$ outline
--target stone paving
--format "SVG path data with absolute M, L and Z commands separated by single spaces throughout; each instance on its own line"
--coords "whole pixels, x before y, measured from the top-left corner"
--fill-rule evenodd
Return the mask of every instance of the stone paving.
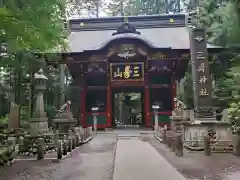
M 145 142 L 140 139 L 136 138 L 137 139 L 132 138 L 128 139 L 119 139 L 117 145 L 113 180 L 145 180 L 149 179 L 154 180 L 187 180 L 178 172 L 147 142 Z

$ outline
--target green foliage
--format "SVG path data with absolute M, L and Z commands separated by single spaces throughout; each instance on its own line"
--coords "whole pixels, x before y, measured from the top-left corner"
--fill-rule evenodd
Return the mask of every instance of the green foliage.
M 179 90 L 177 91 L 177 95 L 180 100 L 184 102 L 184 104 L 187 104 L 185 105 L 191 108 L 193 108 L 194 104 L 193 99 L 193 83 L 192 76 L 191 72 L 186 72 L 184 78 L 183 78 L 181 83 L 180 84 Z
M 52 50 L 60 45 L 64 44 L 63 39 L 64 36 L 63 21 L 65 5 L 65 0 L 47 0 L 37 1 L 27 0 L 21 1 L 9 0 L 4 2 L 0 10 L 0 27 L 3 28 L 0 35 L 0 39 L 7 43 L 8 52 L 30 51 L 39 52 L 48 50 Z
M 30 128 L 30 124 L 29 121 L 20 121 L 20 128 L 26 129 L 25 130 Z
M 103 8 L 107 5 L 106 4 L 104 0 L 65 0 L 68 8 L 66 9 L 66 13 L 68 17 L 82 17 L 87 15 L 89 17 L 99 17 L 99 15 L 102 10 L 103 13 L 105 9 Z
M 48 118 L 48 124 L 50 128 L 52 125 L 52 120 L 56 117 L 57 113 L 57 108 L 54 106 L 47 106 L 46 108 L 45 106 L 45 111 Z
M 215 87 L 213 91 L 214 106 L 223 107 L 227 108 L 232 99 L 232 92 L 231 85 L 233 84 L 233 80 L 230 78 L 225 78 L 227 77 L 223 78 L 222 78 L 218 81 L 216 81 Z
M 20 110 L 20 121 L 29 121 L 28 108 L 28 106 L 22 106 Z
M 54 106 L 47 106 L 45 109 L 45 111 L 49 120 L 50 118 L 51 120 L 56 116 L 57 112 L 57 108 Z
M 127 16 L 146 15 L 152 15 L 168 13 L 168 12 L 175 13 L 180 11 L 181 9 L 180 4 L 180 0 L 168 0 L 170 1 L 162 0 L 125 0 L 117 1 L 119 0 L 114 0 L 109 3 L 108 4 L 108 14 L 112 16 L 118 16 L 123 15 Z
M 238 14 L 236 13 L 237 11 L 235 7 L 235 3 L 228 0 L 224 0 L 220 2 L 219 2 L 215 0 L 204 0 L 200 2 L 199 13 L 197 16 L 198 22 L 199 22 L 198 26 L 203 27 L 207 30 L 208 40 L 216 45 L 222 45 L 220 46 L 230 47 L 238 45 L 240 41 L 240 39 L 238 33 L 240 29 L 239 18 Z
M 228 110 L 229 114 L 229 118 L 231 119 L 233 129 L 233 133 L 235 133 L 240 134 L 240 94 L 236 94 L 238 95 L 235 95 L 235 97 L 237 101 L 238 102 L 235 102 L 231 103 L 229 108 Z
M 0 117 L 0 123 L 1 125 L 6 124 L 7 124 L 9 117 L 7 114 L 6 116 L 2 117 Z
M 28 109 L 26 106 L 33 102 L 28 102 L 29 97 L 31 99 L 29 92 L 28 83 L 33 83 L 33 74 L 40 68 L 47 70 L 45 60 L 41 57 L 37 57 L 35 53 L 42 52 L 60 52 L 66 48 L 65 38 L 67 34 L 66 34 L 64 26 L 65 16 L 65 11 L 67 4 L 66 0 L 43 0 L 39 1 L 27 0 L 9 0 L 5 1 L 0 1 L 0 25 L 1 29 L 0 34 L 0 45 L 4 45 L 6 48 L 6 52 L 4 56 L 0 56 L 0 67 L 4 67 L 5 76 L 1 76 L 1 83 L 4 88 L 4 91 L 11 90 L 7 88 L 11 85 L 13 93 L 13 97 L 8 96 L 8 101 L 12 101 L 21 106 L 22 106 L 21 116 L 21 120 L 28 120 Z M 48 54 L 44 54 L 49 58 L 56 58 Z M 2 106 L 6 106 L 6 101 Z

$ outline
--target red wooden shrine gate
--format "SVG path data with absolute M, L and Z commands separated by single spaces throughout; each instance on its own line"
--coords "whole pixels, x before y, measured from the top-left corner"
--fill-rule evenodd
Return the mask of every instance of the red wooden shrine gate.
M 127 92 L 132 89 L 139 89 L 135 92 L 139 91 L 143 92 L 144 104 L 144 123 L 145 127 L 152 127 L 154 123 L 154 116 L 152 108 L 152 104 L 157 104 L 162 105 L 162 109 L 159 112 L 159 124 L 163 126 L 170 123 L 170 118 L 174 104 L 174 97 L 176 96 L 175 75 L 174 77 L 177 60 L 159 52 L 149 53 L 150 49 L 142 42 L 129 40 L 129 41 L 124 43 L 120 40 L 113 44 L 108 48 L 107 53 L 103 53 L 103 51 L 94 52 L 95 55 L 90 56 L 88 60 L 82 63 L 81 76 L 81 116 L 80 121 L 83 126 L 91 126 L 93 123 L 93 116 L 91 110 L 92 106 L 98 106 L 100 109 L 97 116 L 98 118 L 98 128 L 109 128 L 113 126 L 113 99 L 112 97 L 115 90 L 122 90 Z
M 159 112 L 159 125 L 170 124 L 170 118 L 174 104 L 174 98 L 176 95 L 176 86 L 175 81 L 179 80 L 183 77 L 188 65 L 190 58 L 189 25 L 188 27 L 189 20 L 187 16 L 182 13 L 177 15 L 164 15 L 128 17 L 127 23 L 124 17 L 77 19 L 69 20 L 69 28 L 71 32 L 68 39 L 70 49 L 69 53 L 64 53 L 63 57 L 68 66 L 74 81 L 81 88 L 80 113 L 79 122 L 84 126 L 91 126 L 93 123 L 93 117 L 90 109 L 94 106 L 100 107 L 98 114 L 98 128 L 103 128 L 112 127 L 113 123 L 113 95 L 116 90 L 123 91 L 129 91 L 134 88 L 144 93 L 144 125 L 147 127 L 152 127 L 154 123 L 154 119 L 152 107 L 153 104 L 158 104 L 163 107 Z M 218 48 L 209 46 L 213 51 Z

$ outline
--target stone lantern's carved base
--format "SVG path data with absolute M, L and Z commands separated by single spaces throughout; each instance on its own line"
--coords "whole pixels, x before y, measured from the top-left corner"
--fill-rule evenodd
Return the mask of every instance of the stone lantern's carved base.
M 53 118 L 53 122 L 54 130 L 58 129 L 60 133 L 67 133 L 69 128 L 72 128 L 76 126 L 76 120 L 73 116 L 71 112 L 66 112 L 59 114 L 54 120 Z
M 218 139 L 214 145 L 212 146 L 215 147 L 217 149 L 221 148 L 222 149 L 228 149 L 232 144 L 232 137 L 231 124 L 222 121 L 218 121 L 214 120 L 216 121 L 200 121 L 193 123 L 184 123 L 184 139 L 186 143 L 189 147 L 199 148 L 202 147 L 203 149 L 203 139 L 205 134 L 210 130 L 211 130 L 216 133 L 216 138 Z
M 40 118 L 31 118 L 30 121 L 30 134 L 32 135 L 36 135 L 44 133 L 47 133 L 48 131 L 48 118 L 46 117 L 42 117 Z

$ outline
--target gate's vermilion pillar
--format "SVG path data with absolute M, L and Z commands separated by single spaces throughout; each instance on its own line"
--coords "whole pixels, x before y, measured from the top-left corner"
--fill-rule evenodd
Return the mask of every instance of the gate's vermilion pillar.
M 107 119 L 107 126 L 108 128 L 112 127 L 112 97 L 111 88 L 109 84 L 108 83 L 107 90 L 107 98 L 106 96 L 107 100 L 106 99 L 107 103 L 106 101 L 107 105 L 107 109 L 106 107 L 107 113 L 106 111 Z
M 172 98 L 172 106 L 174 110 L 175 104 L 174 99 L 176 96 L 176 86 L 175 77 L 173 76 L 172 75 L 171 82 L 172 80 L 171 84 Z
M 86 86 L 85 79 L 83 75 L 84 74 L 80 75 L 83 77 L 81 79 L 82 83 L 81 81 L 82 86 L 81 91 L 81 103 L 80 101 L 81 106 L 80 107 L 81 115 L 80 122 L 81 120 L 80 124 L 82 124 L 82 126 L 86 127 L 87 123 L 86 125 Z
M 144 100 L 145 106 L 144 104 L 145 110 L 145 123 L 146 127 L 150 127 L 151 125 L 151 121 L 150 106 L 150 100 L 149 89 L 148 85 L 146 85 L 144 91 Z

